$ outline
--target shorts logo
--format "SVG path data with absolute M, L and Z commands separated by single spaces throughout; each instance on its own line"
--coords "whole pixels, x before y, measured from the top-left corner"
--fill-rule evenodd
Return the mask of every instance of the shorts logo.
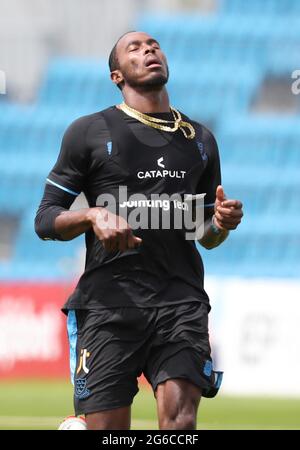
M 90 355 L 90 352 L 87 351 L 87 349 L 81 349 L 81 354 L 78 367 L 76 373 L 78 375 L 81 370 L 82 369 L 87 375 L 89 372 L 89 368 L 88 370 L 86 363 L 87 365 L 87 359 Z
M 86 378 L 79 378 L 75 380 L 75 397 L 81 399 L 88 397 L 90 395 L 90 391 L 91 390 L 87 389 L 87 382 Z

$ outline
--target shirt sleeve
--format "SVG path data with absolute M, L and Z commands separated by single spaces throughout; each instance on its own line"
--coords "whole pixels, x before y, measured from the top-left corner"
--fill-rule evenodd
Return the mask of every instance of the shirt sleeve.
M 49 184 L 46 184 L 41 202 L 38 208 L 35 219 L 35 232 L 41 239 L 46 240 L 63 240 L 60 236 L 55 230 L 55 221 L 56 217 L 64 211 L 68 210 L 72 204 L 74 200 L 74 196 L 71 194 L 63 190 Z
M 221 184 L 221 177 L 220 160 L 217 142 L 216 141 L 213 135 L 207 128 L 203 127 L 202 133 L 202 137 L 201 141 L 198 145 L 205 168 L 202 176 L 198 184 L 197 189 L 197 193 L 206 193 L 204 200 L 205 207 L 213 207 L 215 202 L 216 194 L 216 190 L 217 186 Z
M 41 239 L 62 240 L 55 230 L 55 218 L 64 211 L 67 211 L 81 191 L 85 191 L 91 176 L 91 172 L 96 160 L 100 164 L 98 160 L 101 152 L 101 148 L 104 147 L 103 153 L 106 154 L 106 146 L 110 136 L 106 123 L 102 117 L 95 113 L 78 119 L 71 124 L 66 131 L 63 137 L 60 152 L 56 163 L 50 173 L 47 179 L 43 197 L 39 206 L 35 219 L 35 231 Z M 95 131 L 98 137 L 97 145 L 95 147 Z M 98 159 L 94 157 L 97 152 Z M 90 126 L 94 123 L 94 129 Z
M 57 160 L 53 168 L 47 178 L 47 183 L 56 187 L 76 197 L 82 191 L 88 170 L 89 161 L 88 150 L 86 143 L 86 136 L 89 123 L 86 117 L 82 117 L 73 122 L 67 129 L 63 137 L 60 152 Z
M 55 230 L 55 218 L 64 211 L 68 210 L 75 199 L 83 189 L 89 163 L 86 142 L 86 135 L 89 122 L 87 117 L 81 117 L 72 123 L 67 129 L 63 137 L 60 152 L 56 163 L 47 178 L 44 194 L 38 209 L 35 219 L 35 231 L 41 239 L 62 240 Z

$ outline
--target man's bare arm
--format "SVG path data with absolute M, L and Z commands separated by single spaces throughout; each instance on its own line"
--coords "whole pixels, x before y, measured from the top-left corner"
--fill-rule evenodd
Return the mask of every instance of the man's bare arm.
M 223 230 L 217 227 L 216 226 L 214 222 L 214 216 L 211 216 L 210 218 L 205 221 L 204 228 L 204 232 L 202 237 L 199 241 L 199 242 L 204 248 L 208 249 L 212 249 L 218 246 L 223 242 L 225 241 L 229 234 L 229 230 Z
M 67 241 L 75 238 L 89 230 L 92 226 L 91 217 L 91 210 L 95 208 L 87 208 L 83 209 L 74 211 L 64 211 L 59 214 L 56 218 L 54 223 L 55 231 L 62 239 Z M 96 210 L 99 212 L 99 209 Z
M 210 212 L 209 217 L 206 221 L 204 227 L 204 232 L 203 236 L 199 241 L 200 244 L 207 249 L 211 249 L 220 245 L 228 237 L 230 230 L 235 230 L 243 218 L 242 203 L 238 200 L 227 200 L 223 190 L 222 186 L 218 186 L 216 192 L 216 199 L 214 207 L 214 211 Z
M 140 245 L 142 241 L 139 237 L 133 235 L 131 228 L 125 219 L 110 212 L 106 208 L 96 207 L 74 211 L 65 211 L 56 217 L 55 222 L 55 232 L 64 240 L 71 240 L 92 228 L 99 240 L 103 243 L 104 247 L 107 251 L 123 251 L 134 248 Z

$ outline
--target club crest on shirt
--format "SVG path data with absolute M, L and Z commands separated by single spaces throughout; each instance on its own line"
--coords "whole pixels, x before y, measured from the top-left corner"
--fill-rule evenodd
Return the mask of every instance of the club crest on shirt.
M 204 144 L 201 142 L 197 140 L 197 145 L 200 152 L 201 156 L 204 161 L 206 161 L 208 158 L 207 154 L 204 149 Z
M 112 149 L 112 142 L 110 141 L 106 143 L 107 149 L 108 154 L 111 155 Z

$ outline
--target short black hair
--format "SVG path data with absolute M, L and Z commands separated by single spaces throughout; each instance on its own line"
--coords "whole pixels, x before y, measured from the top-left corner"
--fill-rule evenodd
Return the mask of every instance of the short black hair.
M 114 46 L 110 53 L 109 58 L 109 62 L 108 60 L 110 72 L 112 72 L 115 70 L 119 69 L 119 61 L 118 61 L 116 49 L 118 41 Z
M 112 49 L 110 53 L 108 62 L 109 66 L 110 72 L 114 72 L 112 71 L 117 70 L 120 68 L 117 53 L 117 46 L 120 40 L 127 34 L 135 32 L 136 31 L 129 31 L 120 36 L 119 38 Z M 117 85 L 118 88 L 122 90 L 122 83 L 121 83 Z

